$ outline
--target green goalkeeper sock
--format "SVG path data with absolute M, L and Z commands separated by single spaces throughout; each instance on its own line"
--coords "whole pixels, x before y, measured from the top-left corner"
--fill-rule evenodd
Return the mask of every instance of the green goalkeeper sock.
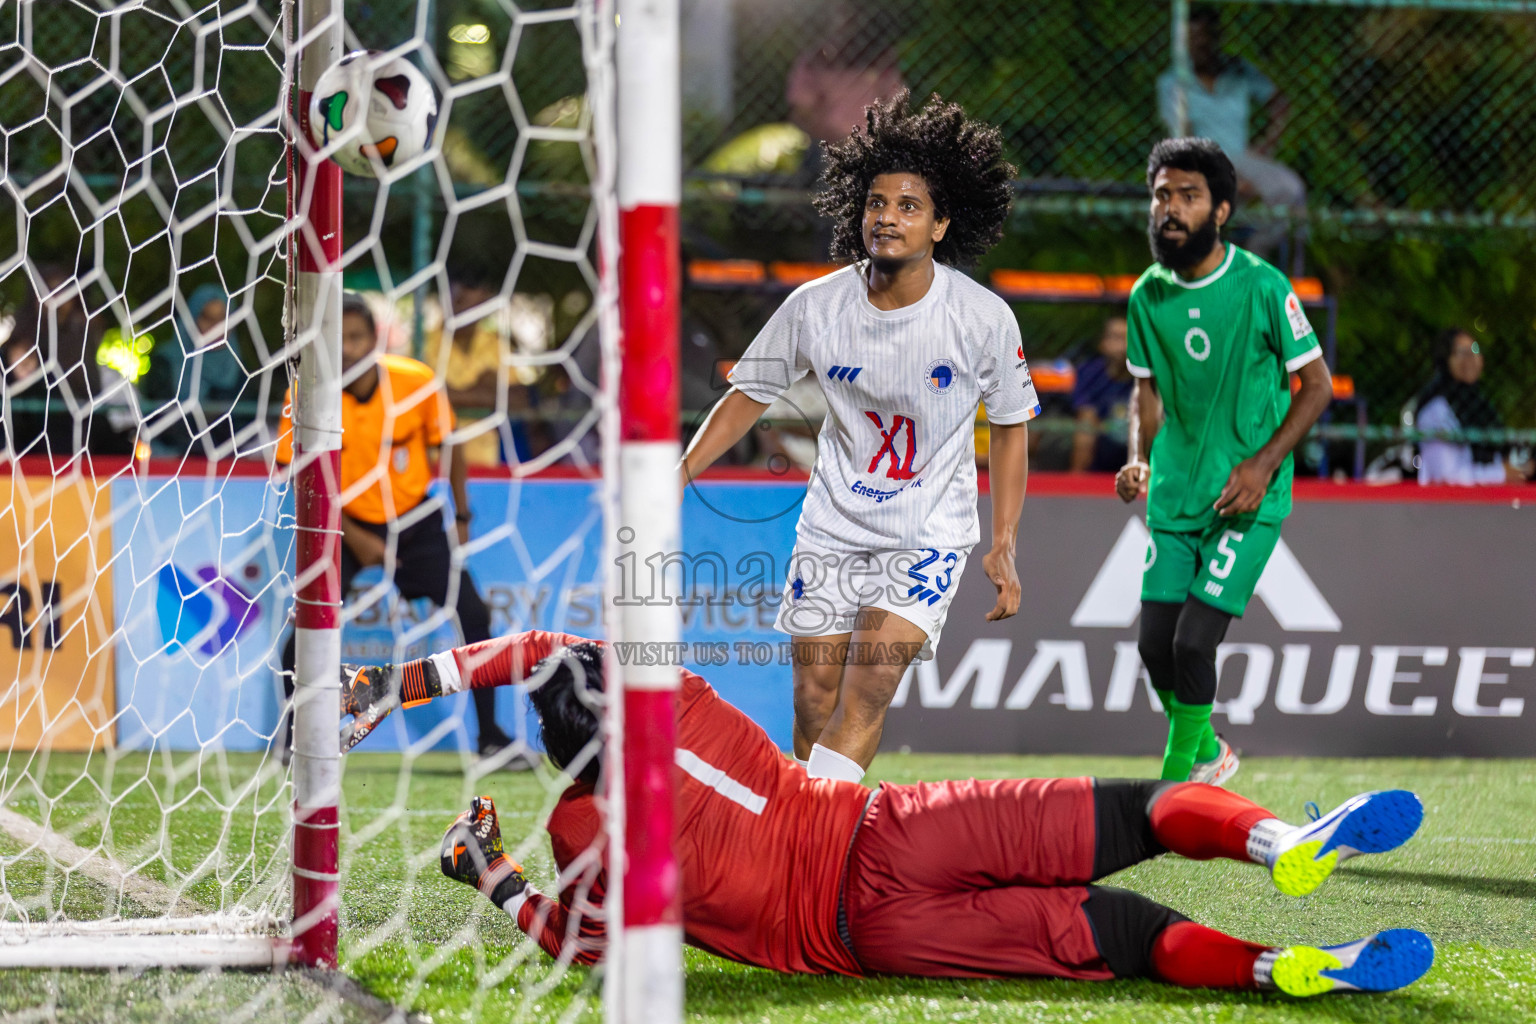
M 1196 754 L 1206 730 L 1210 729 L 1211 705 L 1186 705 L 1173 697 L 1168 705 L 1170 728 L 1160 779 L 1171 781 L 1187 781 L 1196 758 Z
M 1212 726 L 1207 716 L 1206 724 L 1195 753 L 1195 761 L 1201 763 L 1212 761 L 1220 754 L 1220 744 L 1213 726 Z
M 1163 712 L 1171 721 L 1172 708 L 1174 697 L 1174 692 L 1170 690 L 1159 689 L 1154 687 L 1155 692 L 1162 705 Z

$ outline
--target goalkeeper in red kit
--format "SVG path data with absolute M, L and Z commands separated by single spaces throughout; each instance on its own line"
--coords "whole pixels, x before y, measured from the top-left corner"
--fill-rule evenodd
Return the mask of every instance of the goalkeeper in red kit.
M 1093 980 L 1146 976 L 1177 985 L 1279 990 L 1299 997 L 1333 991 L 1383 991 L 1409 984 L 1429 969 L 1433 943 L 1415 929 L 1390 929 L 1341 946 L 1269 946 L 1224 935 L 1133 892 L 1092 883 L 1168 850 L 1196 860 L 1222 857 L 1265 866 L 1283 893 L 1310 893 L 1347 857 L 1393 849 L 1414 835 L 1423 816 L 1418 798 L 1403 790 L 1363 794 L 1307 825 L 1291 826 L 1243 797 L 1205 784 L 1150 780 L 1066 779 L 970 780 L 868 788 L 849 782 L 813 778 L 776 748 L 764 731 L 693 673 L 684 670 L 677 708 L 677 846 L 686 942 L 728 959 L 784 972 L 969 977 L 1044 975 Z M 595 792 L 602 764 L 603 655 L 600 643 L 567 634 L 532 631 L 455 649 L 398 667 L 344 669 L 343 715 L 355 716 L 345 746 L 355 746 L 393 709 L 468 689 L 521 683 L 528 687 L 549 758 L 575 780 L 559 799 L 547 823 L 562 888 L 557 898 L 539 893 L 505 854 L 492 800 L 480 796 L 450 825 L 442 844 L 443 873 L 481 890 L 549 954 L 589 965 L 603 959 L 604 826 Z

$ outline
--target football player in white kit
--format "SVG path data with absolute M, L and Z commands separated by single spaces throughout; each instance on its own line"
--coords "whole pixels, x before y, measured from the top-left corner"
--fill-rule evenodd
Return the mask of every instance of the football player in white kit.
M 794 752 L 812 776 L 859 780 L 876 753 L 888 705 L 909 663 L 932 655 L 969 554 L 979 540 L 973 427 L 981 402 L 989 424 L 993 535 L 982 566 L 999 593 L 987 620 L 1007 619 L 1020 605 L 1015 543 L 1027 477 L 1026 422 L 1040 411 L 1015 317 L 1003 300 L 953 267 L 976 259 L 1001 238 L 1016 171 L 1001 158 L 1001 133 L 935 96 L 918 111 L 905 93 L 867 108 L 867 127 L 828 147 L 818 210 L 835 221 L 832 258 L 852 265 L 796 289 L 731 370 L 729 391 L 696 434 L 682 462 L 683 483 L 693 480 L 744 435 L 789 385 L 809 372 L 822 385 L 829 411 L 821 430 L 776 628 L 793 636 Z

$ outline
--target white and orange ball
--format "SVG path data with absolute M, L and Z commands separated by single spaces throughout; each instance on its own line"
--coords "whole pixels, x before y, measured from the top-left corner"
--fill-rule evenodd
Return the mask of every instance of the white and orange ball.
M 437 101 L 428 77 L 402 57 L 384 58 L 378 51 L 354 51 L 323 73 L 311 97 L 309 126 L 312 144 L 322 148 L 341 141 L 330 157 L 347 172 L 368 177 L 376 177 L 376 163 L 386 169 L 403 164 L 426 150 L 431 142 L 438 112 Z

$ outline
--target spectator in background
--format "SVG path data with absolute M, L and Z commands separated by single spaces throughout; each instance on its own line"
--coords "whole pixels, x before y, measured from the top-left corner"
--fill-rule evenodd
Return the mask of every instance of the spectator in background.
M 444 525 L 441 500 L 428 492 L 441 470 L 442 445 L 453 426 L 453 411 L 428 367 L 412 358 L 379 354 L 373 312 L 360 296 L 347 295 L 342 306 L 342 360 L 346 378 L 362 363 L 366 367 L 343 388 L 340 490 L 353 489 L 383 464 L 384 474 L 342 508 L 340 587 L 345 596 L 355 576 L 366 567 L 384 564 L 393 571 L 391 580 L 404 600 L 426 597 L 441 608 L 452 602 L 466 644 L 490 639 L 490 613 L 467 571 L 453 560 L 454 547 L 468 543 L 470 518 L 463 454 L 457 446 L 450 449 L 448 476 L 454 500 L 457 544 L 451 544 Z M 503 751 L 512 741 L 495 723 L 492 691 L 474 691 L 474 705 L 479 725 L 478 752 L 483 758 Z M 294 442 L 289 391 L 280 425 L 276 461 L 284 466 L 292 462 Z M 284 683 L 291 697 L 296 653 L 292 634 L 283 651 Z
M 18 384 L 42 369 L 23 397 L 41 407 L 28 412 L 41 417 L 38 430 L 29 429 L 31 443 L 44 437 L 46 450 L 34 448 L 28 454 L 68 458 L 82 451 L 116 451 L 118 447 L 105 420 L 96 424 L 92 404 L 101 388 L 95 358 L 102 336 L 101 322 L 87 314 L 77 278 L 63 264 L 44 264 L 38 267 L 40 282 L 30 287 L 6 346 L 17 354 L 30 352 L 36 368 L 15 378 Z M 18 432 L 13 449 L 19 452 L 29 447 Z
M 498 282 L 489 268 L 478 263 L 460 263 L 449 267 L 451 307 L 439 325 L 426 333 L 421 359 L 443 378 L 451 405 L 465 412 L 465 422 L 475 422 L 504 410 L 509 419 L 507 432 L 518 463 L 532 457 L 527 415 L 535 406 L 535 396 L 529 385 L 516 376 L 516 369 L 504 363 L 503 352 L 510 352 L 510 341 L 486 315 L 475 317 L 473 312 L 499 296 Z M 497 429 L 466 438 L 459 447 L 467 463 L 476 466 L 501 465 L 503 432 Z M 451 342 L 445 355 L 441 338 L 452 324 Z
M 50 421 L 46 414 L 48 394 L 48 386 L 37 350 L 29 340 L 13 336 L 4 343 L 3 352 L 5 392 L 10 401 L 6 448 L 15 456 L 47 454 L 48 447 L 61 452 L 69 451 L 71 422 L 66 418 L 56 418 L 57 425 L 63 429 L 60 436 L 47 438 L 42 449 L 37 448 L 39 441 L 45 439 Z
M 1134 380 L 1126 367 L 1127 339 L 1127 320 L 1123 313 L 1105 319 L 1098 343 L 1098 353 L 1082 362 L 1077 368 L 1070 405 L 1077 424 L 1073 444 L 1070 468 L 1072 472 L 1117 472 L 1128 460 L 1125 436 L 1113 437 L 1101 429 L 1108 420 L 1124 420 Z
M 786 79 L 785 93 L 791 122 L 810 137 L 811 142 L 797 177 L 808 187 L 818 181 L 823 164 L 822 143 L 845 139 L 854 127 L 866 127 L 865 110 L 870 104 L 893 97 L 905 87 L 896 52 L 890 41 L 893 26 L 874 24 L 873 13 L 845 0 L 838 0 L 830 13 L 831 26 L 824 36 L 808 44 L 797 56 Z
M 145 418 L 153 449 L 159 454 L 176 456 L 200 452 L 208 457 L 231 454 L 234 437 L 251 418 L 235 411 L 250 378 L 239 349 L 240 343 L 237 333 L 227 327 L 228 296 L 220 285 L 209 282 L 195 287 L 186 303 L 187 315 L 176 318 L 174 338 L 160 341 L 150 350 L 150 366 L 138 383 L 139 391 L 149 411 Z
M 1453 433 L 1467 429 L 1497 430 L 1505 425 L 1479 384 L 1485 363 L 1478 342 L 1466 331 L 1453 327 L 1442 332 L 1435 340 L 1433 354 L 1435 373 L 1416 399 L 1416 429 L 1432 433 Z M 1485 442 L 1468 443 L 1452 440 L 1421 440 L 1420 449 L 1421 460 L 1418 479 L 1421 484 L 1483 485 L 1526 482 L 1533 474 L 1533 465 L 1516 466 L 1507 460 L 1498 446 Z
M 1285 206 L 1299 212 L 1305 205 L 1306 187 L 1299 174 L 1272 157 L 1289 121 L 1290 102 L 1261 71 L 1245 59 L 1222 53 L 1220 16 L 1212 7 L 1192 10 L 1189 20 L 1189 49 L 1195 82 L 1185 90 L 1188 134 L 1213 139 L 1230 158 L 1237 172 L 1240 198 L 1258 197 L 1266 206 Z M 1159 112 L 1170 134 L 1181 134 L 1176 112 L 1177 74 L 1172 68 L 1161 75 L 1157 81 Z M 1285 233 L 1283 225 L 1257 232 L 1247 246 L 1261 255 L 1273 250 Z M 1262 136 L 1250 139 L 1251 117 L 1256 106 L 1268 118 Z
M 791 120 L 816 142 L 835 141 L 845 138 L 854 127 L 865 128 L 865 108 L 876 101 L 890 98 L 905 86 L 893 50 L 869 53 L 865 44 L 850 30 L 808 47 L 799 54 L 786 81 L 786 94 Z

